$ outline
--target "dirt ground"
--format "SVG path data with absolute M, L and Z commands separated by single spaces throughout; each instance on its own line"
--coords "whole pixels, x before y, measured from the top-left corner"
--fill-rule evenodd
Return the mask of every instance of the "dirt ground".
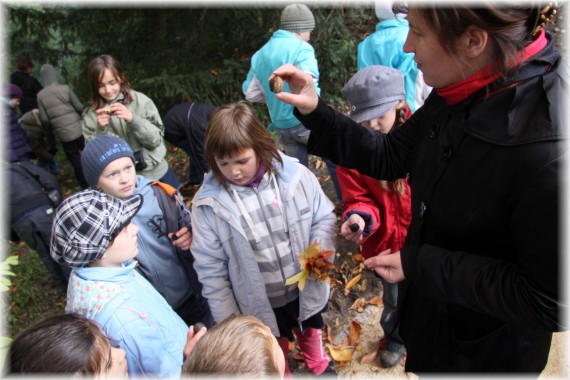
M 384 333 L 378 324 L 383 307 L 381 301 L 382 284 L 371 270 L 363 268 L 359 255 L 359 246 L 339 236 L 337 242 L 336 270 L 331 273 L 331 294 L 328 311 L 323 314 L 326 326 L 324 340 L 330 356 L 332 350 L 338 354 L 352 355 L 349 361 L 335 361 L 335 368 L 340 378 L 360 378 L 379 377 L 402 378 L 418 378 L 412 373 L 405 373 L 404 368 L 404 360 L 393 368 L 383 368 L 376 355 Z M 570 378 L 570 366 L 568 355 L 569 334 L 565 333 L 555 333 L 547 366 L 539 378 L 555 378 L 566 379 Z M 311 164 L 329 198 L 335 202 L 336 196 L 327 170 L 323 168 L 316 169 L 314 159 Z M 308 375 L 304 370 L 300 354 L 295 351 L 290 363 L 296 376 Z M 354 325 L 354 320 L 360 327 L 360 333 L 350 331 L 351 324 Z M 347 285 L 359 275 L 360 279 L 356 285 L 347 289 Z M 337 214 L 340 227 L 340 212 Z

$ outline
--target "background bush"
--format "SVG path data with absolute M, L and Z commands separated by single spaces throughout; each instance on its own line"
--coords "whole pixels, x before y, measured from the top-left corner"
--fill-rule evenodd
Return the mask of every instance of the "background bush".
M 87 7 L 61 5 L 47 6 L 13 6 L 6 7 L 10 54 L 6 63 L 8 74 L 14 71 L 17 57 L 21 54 L 28 54 L 35 64 L 34 73 L 37 77 L 42 63 L 49 63 L 61 69 L 62 82 L 70 85 L 85 103 L 89 98 L 85 69 L 92 58 L 99 54 L 111 54 L 120 61 L 133 88 L 146 94 L 154 100 L 163 115 L 173 105 L 186 100 L 210 102 L 216 105 L 243 99 L 241 85 L 247 74 L 252 54 L 264 44 L 278 27 L 282 7 L 260 7 L 160 8 L 156 6 L 143 8 Z M 311 35 L 311 43 L 315 47 L 321 75 L 320 82 L 324 99 L 332 105 L 342 105 L 340 89 L 356 70 L 356 46 L 365 34 L 373 31 L 376 20 L 372 3 L 359 3 L 358 7 L 335 5 L 320 7 L 311 6 L 316 20 L 316 28 Z M 255 105 L 261 117 L 267 119 L 265 106 Z

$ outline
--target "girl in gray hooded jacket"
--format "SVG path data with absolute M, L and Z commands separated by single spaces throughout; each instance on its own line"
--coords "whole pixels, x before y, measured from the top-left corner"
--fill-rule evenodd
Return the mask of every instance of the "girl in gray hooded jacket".
M 276 337 L 287 359 L 289 341 L 294 339 L 294 333 L 302 350 L 307 368 L 318 376 L 328 369 L 329 359 L 323 351 L 321 336 L 324 325 L 321 314 L 326 308 L 330 292 L 329 282 L 318 279 L 313 272 L 303 285 L 286 281 L 302 271 L 302 252 L 316 242 L 325 250 L 333 251 L 337 227 L 334 205 L 323 192 L 315 175 L 293 158 L 280 154 L 271 135 L 255 116 L 251 108 L 244 101 L 220 107 L 212 114 L 206 131 L 205 149 L 211 169 L 193 200 L 193 239 L 191 249 L 195 259 L 194 265 L 215 321 L 220 322 L 234 313 L 252 315 L 263 321 Z M 327 259 L 332 262 L 334 254 Z

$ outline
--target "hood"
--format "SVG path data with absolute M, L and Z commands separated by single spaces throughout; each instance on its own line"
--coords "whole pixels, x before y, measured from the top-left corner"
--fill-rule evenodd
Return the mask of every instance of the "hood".
M 274 163 L 274 173 L 277 178 L 286 183 L 291 183 L 298 171 L 296 166 L 292 164 L 299 161 L 296 158 L 285 155 L 280 152 L 280 155 L 283 161 L 283 166 L 277 163 Z M 194 197 L 194 201 L 208 197 L 212 197 L 219 198 L 224 191 L 222 186 L 218 182 L 210 170 L 206 176 L 202 185 Z
M 59 76 L 57 70 L 50 64 L 45 64 L 41 66 L 40 73 L 40 79 L 43 83 L 44 87 L 55 83 L 58 83 L 58 78 Z
M 562 103 L 568 98 L 567 89 L 567 73 L 565 63 L 561 62 L 560 55 L 554 49 L 552 40 L 549 35 L 549 44 L 538 54 L 504 80 L 497 81 L 489 86 L 488 91 L 493 94 L 487 101 L 477 103 L 475 100 L 484 95 L 487 89 L 482 89 L 475 94 L 469 102 L 459 107 L 469 107 L 469 117 L 465 122 L 464 127 L 466 132 L 485 141 L 506 146 L 514 146 L 539 141 L 556 140 L 567 137 L 564 109 Z M 503 88 L 507 90 L 494 92 Z
M 151 184 L 153 181 L 141 175 L 137 175 L 136 178 L 136 189 L 135 193 L 140 194 L 144 197 L 144 198 L 151 193 L 154 194 L 154 191 Z
M 77 313 L 83 315 L 91 319 L 95 319 L 98 314 L 108 302 L 121 293 L 124 283 L 130 279 L 134 269 L 137 264 L 137 260 L 133 260 L 125 266 L 120 268 L 87 267 L 74 269 L 70 278 L 67 293 L 67 304 L 65 309 L 66 313 Z

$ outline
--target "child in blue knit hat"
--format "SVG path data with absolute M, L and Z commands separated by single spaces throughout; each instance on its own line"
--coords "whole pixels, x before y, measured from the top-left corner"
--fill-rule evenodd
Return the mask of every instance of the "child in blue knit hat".
M 174 216 L 177 225 L 175 230 L 168 230 L 166 210 L 162 209 L 155 191 L 156 186 L 174 193 L 174 189 L 166 184 L 152 181 L 145 177 L 136 174 L 133 151 L 126 141 L 118 137 L 110 135 L 103 135 L 95 138 L 87 143 L 81 157 L 86 179 L 90 186 L 120 199 L 126 199 L 137 193 L 144 198 L 144 204 L 132 220 L 141 228 L 138 234 L 139 250 L 138 259 L 140 272 L 162 295 L 187 324 L 202 323 L 209 328 L 213 323 L 207 301 L 201 294 L 201 287 L 192 264 L 193 260 L 189 250 L 192 239 L 190 212 L 180 198 L 171 197 L 167 200 L 173 203 Z

